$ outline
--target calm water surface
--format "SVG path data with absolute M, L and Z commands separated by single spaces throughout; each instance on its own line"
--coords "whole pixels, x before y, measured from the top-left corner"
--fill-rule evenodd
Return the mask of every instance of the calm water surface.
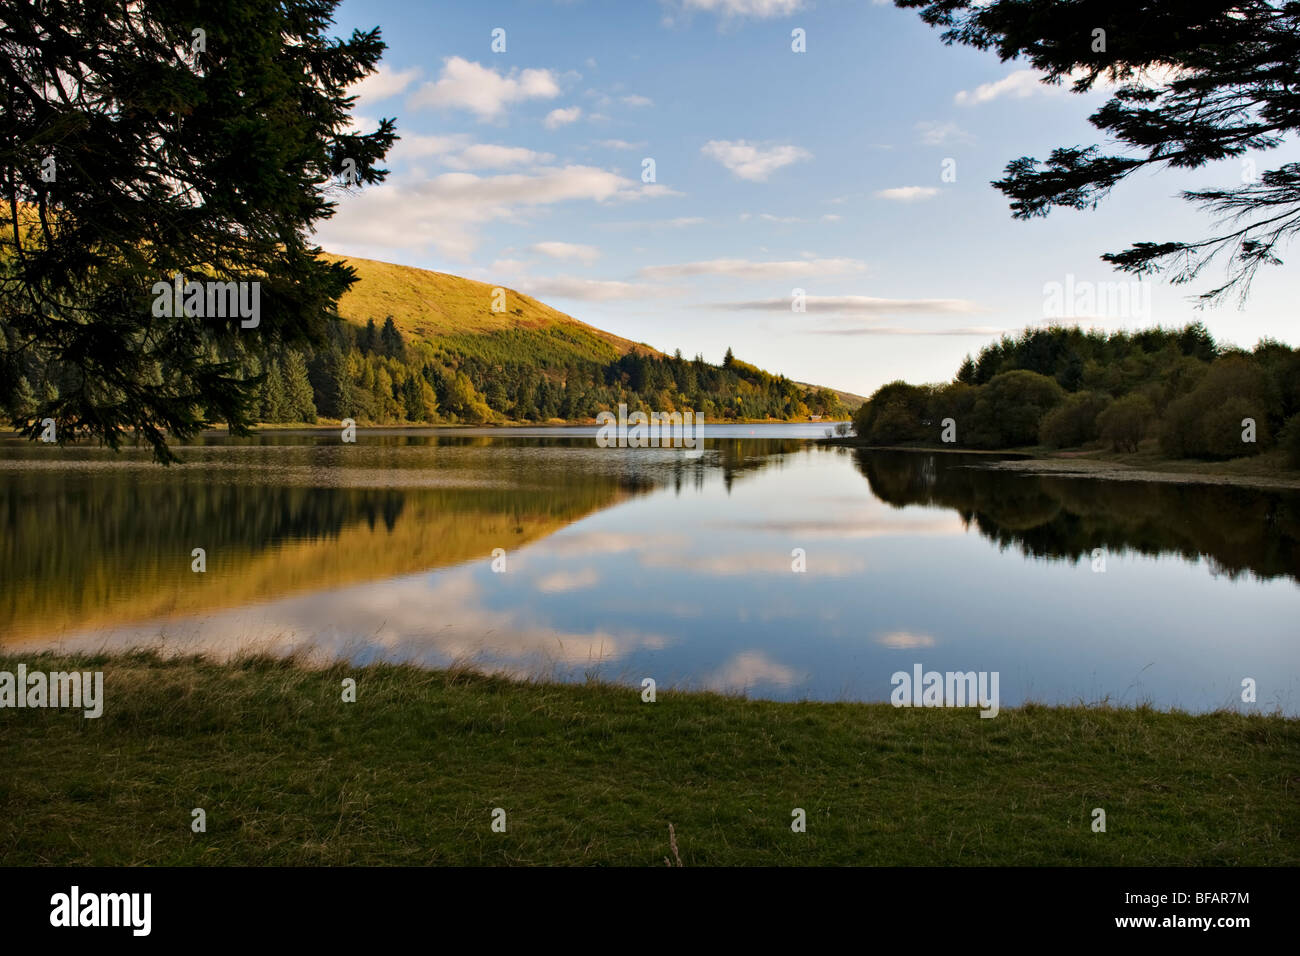
M 360 432 L 356 445 L 342 445 L 336 433 L 271 433 L 248 440 L 208 439 L 184 449 L 185 465 L 162 470 L 140 452 L 48 448 L 0 439 L 0 645 L 10 651 L 160 648 L 168 652 L 306 651 L 363 662 L 384 658 L 438 666 L 458 661 L 509 673 L 580 679 L 591 673 L 637 684 L 648 675 L 664 687 L 711 687 L 779 699 L 887 699 L 897 669 L 999 671 L 1003 707 L 1024 701 L 1140 703 L 1198 711 L 1237 705 L 1243 677 L 1257 680 L 1260 707 L 1300 714 L 1300 495 L 1208 486 L 1167 486 L 995 474 L 972 468 L 976 456 L 866 452 L 814 445 L 826 426 L 708 426 L 704 456 L 692 461 L 672 449 L 599 449 L 594 428 Z M 195 548 L 206 550 L 206 573 L 191 571 Z

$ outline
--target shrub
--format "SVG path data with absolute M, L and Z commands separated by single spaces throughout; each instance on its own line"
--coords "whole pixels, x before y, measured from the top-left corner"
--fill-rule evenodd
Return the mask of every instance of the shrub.
M 1125 396 L 1113 402 L 1097 416 L 1097 425 L 1100 438 L 1110 443 L 1115 450 L 1134 452 L 1138 450 L 1139 444 L 1149 431 L 1155 418 L 1155 409 L 1150 400 L 1143 395 L 1134 393 Z
M 1054 379 L 1026 370 L 1014 370 L 996 375 L 981 390 L 975 402 L 969 430 L 970 442 L 978 447 L 1006 447 L 1037 444 L 1039 424 L 1044 415 L 1061 402 L 1065 393 Z
M 1042 443 L 1058 448 L 1075 447 L 1097 440 L 1099 433 L 1097 421 L 1099 415 L 1111 402 L 1110 396 L 1101 392 L 1079 392 L 1068 396 L 1062 404 L 1047 413 L 1039 424 L 1039 439 Z

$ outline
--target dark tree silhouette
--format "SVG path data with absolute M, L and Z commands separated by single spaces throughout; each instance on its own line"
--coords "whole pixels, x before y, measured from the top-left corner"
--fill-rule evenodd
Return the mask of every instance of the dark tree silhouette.
M 377 167 L 396 137 L 391 119 L 367 135 L 351 129 L 349 85 L 374 71 L 384 49 L 377 29 L 342 40 L 330 36 L 335 0 L 146 0 L 132 4 L 107 0 L 0 0 L 0 406 L 13 409 L 25 368 L 34 365 L 58 369 L 57 394 L 44 396 L 31 417 L 14 416 L 14 424 L 35 437 L 43 417 L 55 418 L 59 440 L 90 434 L 116 448 L 132 430 L 150 443 L 159 461 L 172 460 L 168 436 L 187 438 L 208 423 L 223 421 L 242 434 L 256 411 L 257 386 L 237 374 L 241 356 L 276 354 L 291 343 L 320 342 L 342 294 L 356 278 L 351 268 L 322 259 L 310 241 L 312 225 L 332 215 L 339 176 L 354 184 L 380 182 L 387 172 Z M 258 320 L 185 307 L 159 316 L 154 285 L 178 275 L 192 282 L 246 284 L 259 283 Z
M 1094 208 L 1116 183 L 1147 167 L 1198 168 L 1210 162 L 1276 147 L 1300 127 L 1300 3 L 1269 0 L 1060 0 L 894 0 L 898 7 L 919 9 L 923 21 L 943 29 L 943 42 L 995 50 L 1003 61 L 1024 57 L 1052 83 L 1070 82 L 1075 93 L 1088 91 L 1101 81 L 1115 84 L 1111 98 L 1089 118 L 1094 126 L 1130 149 L 1131 155 L 1109 155 L 1096 146 L 1055 148 L 1045 163 L 1027 156 L 1011 162 L 996 187 L 1009 196 L 1016 219 L 1046 215 L 1052 207 Z M 1217 218 L 1213 235 L 1197 240 L 1138 241 L 1126 250 L 1101 256 L 1121 270 L 1136 274 L 1166 272 L 1173 283 L 1190 282 L 1213 260 L 1224 257 L 1226 281 L 1199 296 L 1210 303 L 1235 290 L 1243 301 L 1260 264 L 1279 264 L 1278 248 L 1300 229 L 1300 163 L 1288 163 L 1252 176 L 1244 167 L 1240 185 L 1184 192 L 1184 198 L 1204 205 Z

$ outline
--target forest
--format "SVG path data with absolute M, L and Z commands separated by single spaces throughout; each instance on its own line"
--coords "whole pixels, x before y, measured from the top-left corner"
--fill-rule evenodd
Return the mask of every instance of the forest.
M 1031 447 L 1108 449 L 1115 452 L 1158 451 L 1164 458 L 1221 460 L 1259 454 L 1281 447 L 1288 467 L 1300 468 L 1300 352 L 1278 341 L 1263 338 L 1252 351 L 1218 343 L 1200 322 L 1180 328 L 1106 332 L 1069 326 L 1033 327 L 989 345 L 972 358 L 969 354 L 949 384 L 912 385 L 899 380 L 880 387 L 854 415 L 854 430 L 860 441 L 875 445 L 933 444 L 980 449 L 1003 449 Z
M 430 340 L 404 336 L 390 315 L 381 322 L 332 324 L 327 342 L 317 347 L 287 347 L 266 359 L 239 350 L 237 344 L 214 350 L 213 358 L 231 362 L 254 395 L 255 420 L 264 423 L 311 423 L 348 418 L 367 424 L 427 424 L 586 421 L 625 402 L 631 410 L 694 411 L 713 421 L 848 419 L 850 410 L 833 390 L 806 386 L 736 359 L 729 348 L 722 364 L 634 350 L 606 362 L 575 357 L 572 351 L 549 347 L 546 334 L 531 330 Z M 11 419 L 24 420 L 34 415 L 39 398 L 57 398 L 69 372 L 33 351 L 25 357 L 9 407 L 4 410 Z

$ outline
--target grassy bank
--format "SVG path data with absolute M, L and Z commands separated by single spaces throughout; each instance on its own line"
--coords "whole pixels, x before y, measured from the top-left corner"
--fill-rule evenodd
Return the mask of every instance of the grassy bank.
M 103 669 L 106 709 L 98 720 L 67 710 L 0 709 L 0 864 L 664 864 L 671 822 L 684 865 L 727 864 L 1295 864 L 1300 861 L 1300 721 L 1272 716 L 1190 715 L 1144 710 L 1027 707 L 982 720 L 974 710 L 895 709 L 886 704 L 778 703 L 661 691 L 657 703 L 643 703 L 634 687 L 521 683 L 469 674 L 387 666 L 314 670 L 265 658 L 226 664 L 135 655 L 113 658 L 23 657 L 30 670 Z M 341 702 L 341 683 L 349 675 L 357 679 L 357 703 Z M 807 833 L 791 832 L 791 811 L 799 806 L 807 812 Z M 1094 807 L 1107 810 L 1107 833 L 1090 830 Z M 191 832 L 191 810 L 206 810 L 207 833 Z M 496 806 L 507 810 L 505 834 L 491 831 Z M 0 657 L 0 670 L 15 671 L 18 657 Z

